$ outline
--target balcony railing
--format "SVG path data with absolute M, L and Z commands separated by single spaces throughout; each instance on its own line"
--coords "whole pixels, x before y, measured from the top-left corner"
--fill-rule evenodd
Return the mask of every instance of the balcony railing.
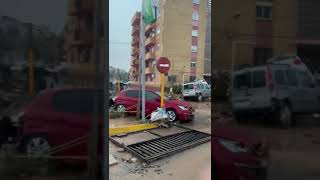
M 148 48 L 154 45 L 155 43 L 155 38 L 154 37 L 150 37 L 146 39 L 145 43 L 145 47 Z
M 153 74 L 154 72 L 154 67 L 150 66 L 146 68 L 145 69 L 145 74 Z
M 153 24 L 148 24 L 145 29 L 145 34 L 148 35 L 153 31 L 154 31 L 155 26 L 154 22 Z
M 155 59 L 155 52 L 149 51 L 151 52 L 146 53 L 145 58 L 145 60 L 151 60 Z
M 132 36 L 139 35 L 139 33 L 140 27 L 136 25 L 137 26 L 133 26 L 131 33 Z
M 140 22 L 141 14 L 140 12 L 136 12 L 131 21 L 131 24 L 134 25 Z

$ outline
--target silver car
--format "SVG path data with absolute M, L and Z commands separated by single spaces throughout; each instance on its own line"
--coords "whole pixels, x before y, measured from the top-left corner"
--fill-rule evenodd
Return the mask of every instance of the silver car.
M 283 126 L 288 127 L 294 123 L 294 114 L 309 114 L 318 113 L 320 110 L 320 88 L 315 79 L 308 69 L 298 56 L 287 56 L 274 58 L 268 61 L 267 65 L 242 69 L 233 73 L 233 78 L 231 99 L 233 112 L 236 119 L 241 120 L 243 115 L 252 114 L 263 114 L 268 117 L 271 117 L 278 120 Z
M 211 96 L 211 89 L 209 85 L 205 81 L 199 80 L 197 81 L 183 84 L 182 91 L 183 97 L 185 100 L 190 99 L 195 99 L 199 101 L 203 101 L 204 99 L 212 97 Z

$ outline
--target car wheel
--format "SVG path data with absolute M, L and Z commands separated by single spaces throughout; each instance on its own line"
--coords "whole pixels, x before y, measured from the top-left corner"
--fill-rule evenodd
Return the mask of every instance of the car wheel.
M 45 155 L 50 152 L 51 148 L 51 146 L 48 140 L 43 136 L 30 136 L 32 137 L 27 138 L 24 144 L 24 151 L 27 156 L 41 156 Z
M 125 106 L 121 104 L 117 106 L 117 111 L 120 112 L 125 112 L 126 110 Z
M 167 110 L 168 120 L 171 122 L 173 122 L 177 120 L 177 116 L 175 111 L 171 109 L 169 109 Z
M 281 102 L 279 111 L 278 118 L 279 121 L 283 127 L 287 128 L 292 125 L 292 112 L 290 107 L 287 103 Z
M 197 98 L 198 101 L 201 102 L 203 101 L 203 98 L 201 94 L 199 94 Z

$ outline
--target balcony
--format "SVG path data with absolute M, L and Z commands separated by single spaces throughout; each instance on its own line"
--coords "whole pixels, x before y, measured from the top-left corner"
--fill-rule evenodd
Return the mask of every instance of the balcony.
M 134 46 L 139 47 L 139 38 L 137 37 L 133 37 L 132 42 L 132 44 L 130 45 Z
M 132 53 L 132 54 L 130 55 L 135 56 L 139 55 L 139 48 L 133 48 Z
M 146 68 L 145 69 L 145 74 L 154 74 L 155 70 L 154 72 L 154 67 L 150 66 Z
M 137 25 L 132 27 L 131 35 L 134 36 L 139 35 L 140 27 Z
M 68 7 L 68 11 L 70 16 L 75 16 L 82 13 L 86 14 L 91 13 L 93 13 L 94 9 L 94 1 L 90 0 L 70 0 L 69 3 Z
M 155 24 L 155 23 L 151 24 L 148 24 L 145 29 L 145 34 L 146 36 L 149 35 L 153 30 L 154 32 Z
M 150 37 L 146 39 L 145 43 L 145 47 L 148 48 L 154 45 L 155 43 L 155 38 L 154 37 Z
M 77 30 L 79 31 L 75 31 L 74 30 L 72 39 L 71 44 L 71 46 L 80 46 L 91 47 L 93 44 L 93 33 L 88 31 L 81 31 Z
M 140 12 L 136 12 L 131 21 L 131 25 L 133 26 L 136 25 L 140 22 L 141 14 Z
M 145 59 L 146 61 L 155 59 L 155 52 L 149 51 L 151 52 L 146 53 L 145 55 Z
M 138 66 L 139 65 L 139 61 L 138 58 L 135 57 L 132 59 L 131 66 Z

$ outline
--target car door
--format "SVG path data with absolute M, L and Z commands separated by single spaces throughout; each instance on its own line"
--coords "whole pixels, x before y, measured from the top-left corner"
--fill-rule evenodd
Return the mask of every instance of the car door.
M 231 98 L 233 111 L 237 111 L 248 110 L 251 108 L 250 96 L 249 92 L 249 88 L 251 88 L 251 72 L 249 71 L 243 71 L 241 72 L 236 73 L 233 75 L 232 100 Z
M 130 112 L 135 113 L 137 110 L 139 95 L 139 91 L 137 90 L 128 90 L 124 93 L 126 94 L 124 98 L 124 106 L 126 107 L 126 111 L 132 111 Z
M 317 89 L 312 79 L 308 73 L 305 71 L 299 70 L 297 71 L 299 82 L 299 87 L 298 92 L 300 96 L 300 99 L 299 97 L 302 107 L 303 113 L 309 113 L 316 112 L 316 111 L 318 108 L 319 104 L 319 100 L 317 94 Z
M 270 91 L 267 85 L 266 79 L 266 75 L 265 68 L 263 67 L 259 68 L 258 68 L 251 71 L 252 76 L 251 77 L 252 85 L 251 83 L 251 88 L 249 88 L 248 93 L 249 94 L 247 94 L 250 99 L 251 105 L 253 109 L 261 109 L 266 108 L 270 106 Z
M 145 104 L 146 102 L 146 107 L 145 112 L 146 116 L 150 115 L 150 114 L 156 110 L 157 110 L 158 107 L 160 107 L 160 100 L 159 102 L 160 97 L 159 95 L 155 93 L 150 91 L 146 91 L 145 94 L 146 99 Z
M 61 145 L 76 139 L 83 137 L 88 136 L 89 131 L 90 123 L 93 117 L 92 113 L 94 100 L 92 95 L 93 91 L 77 90 L 68 90 L 66 91 L 60 91 L 55 94 L 53 101 L 53 105 L 55 113 L 54 117 L 55 121 L 50 128 L 50 132 L 53 136 L 54 141 L 55 145 Z M 58 154 L 65 156 L 82 156 L 87 154 L 87 142 L 85 139 L 83 142 L 73 147 L 65 149 Z
M 286 70 L 286 75 L 288 82 L 289 89 L 288 93 L 289 95 L 289 99 L 291 103 L 291 105 L 293 112 L 300 112 L 304 109 L 303 108 L 302 104 L 303 105 L 300 101 L 301 95 L 299 92 L 299 84 L 297 74 L 297 70 L 294 68 L 290 68 Z

